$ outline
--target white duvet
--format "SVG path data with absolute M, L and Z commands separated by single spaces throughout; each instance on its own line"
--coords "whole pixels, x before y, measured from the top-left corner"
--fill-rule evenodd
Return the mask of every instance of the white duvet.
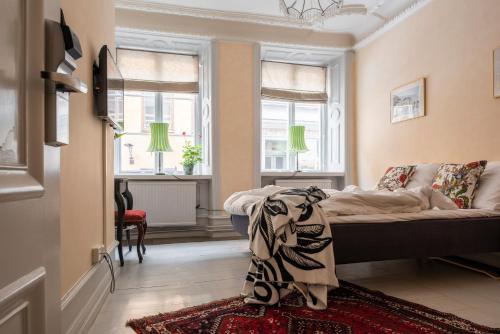
M 365 191 L 355 186 L 348 186 L 342 191 L 327 189 L 322 190 L 330 196 L 319 203 L 328 217 L 348 215 L 362 215 L 381 214 L 404 213 L 415 213 L 434 208 L 446 210 L 453 210 L 457 209 L 456 205 L 449 199 L 441 193 L 434 191 L 428 186 L 419 187 L 410 189 L 401 189 L 394 192 L 388 191 L 377 191 L 373 190 Z M 284 189 L 283 187 L 275 186 L 267 186 L 263 188 L 239 192 L 235 193 L 228 198 L 224 204 L 224 208 L 228 213 L 236 215 L 249 215 L 249 211 L 252 206 L 264 198 Z

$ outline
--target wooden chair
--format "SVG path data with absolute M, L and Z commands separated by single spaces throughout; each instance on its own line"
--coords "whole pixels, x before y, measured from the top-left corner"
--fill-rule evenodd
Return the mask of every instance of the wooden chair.
M 136 227 L 138 232 L 137 243 L 137 252 L 140 264 L 143 260 L 142 254 L 145 254 L 146 250 L 144 243 L 144 239 L 147 229 L 147 225 L 146 212 L 142 210 L 133 210 L 133 197 L 128 188 L 128 181 L 125 179 L 115 179 L 115 201 L 117 206 L 117 210 L 115 213 L 115 224 L 118 243 L 118 249 L 120 261 L 120 265 L 124 266 L 122 241 L 123 237 L 123 231 L 125 231 L 129 247 L 129 251 L 132 251 L 132 245 L 130 241 L 130 231 Z M 120 187 L 124 184 L 126 189 L 122 192 Z

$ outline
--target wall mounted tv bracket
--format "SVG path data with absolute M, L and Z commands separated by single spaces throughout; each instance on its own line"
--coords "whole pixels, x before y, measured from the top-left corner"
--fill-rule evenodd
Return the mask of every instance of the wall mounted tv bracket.
M 71 74 L 77 69 L 76 60 L 82 57 L 82 52 L 79 40 L 77 36 L 65 22 L 63 11 L 61 9 L 61 22 L 46 20 L 45 28 L 46 30 L 46 45 L 45 64 L 46 70 L 41 72 L 42 78 L 46 79 L 45 86 L 45 141 L 47 145 L 56 146 L 60 146 L 69 144 L 69 93 L 87 93 L 87 85 Z

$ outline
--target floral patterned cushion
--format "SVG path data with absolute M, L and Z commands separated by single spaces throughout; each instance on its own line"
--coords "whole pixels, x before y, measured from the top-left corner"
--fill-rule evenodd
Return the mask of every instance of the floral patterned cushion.
M 486 167 L 487 161 L 477 161 L 466 164 L 441 164 L 433 181 L 432 188 L 437 191 L 439 191 L 455 202 L 459 209 L 469 209 L 472 205 L 472 201 L 479 183 L 478 182 L 481 175 Z
M 384 175 L 379 181 L 376 187 L 376 190 L 387 190 L 394 191 L 394 190 L 406 187 L 407 184 L 414 173 L 417 167 L 412 165 L 411 166 L 407 166 L 389 167 L 386 171 Z

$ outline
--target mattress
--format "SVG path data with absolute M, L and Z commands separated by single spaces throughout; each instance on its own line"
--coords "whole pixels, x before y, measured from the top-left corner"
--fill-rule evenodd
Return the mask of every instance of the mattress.
M 386 223 L 402 221 L 430 220 L 437 219 L 451 219 L 470 218 L 493 217 L 500 217 L 500 211 L 484 209 L 463 209 L 459 210 L 426 210 L 415 213 L 403 213 L 383 214 L 361 215 L 335 216 L 329 216 L 328 219 L 329 223 L 333 224 L 354 223 Z

